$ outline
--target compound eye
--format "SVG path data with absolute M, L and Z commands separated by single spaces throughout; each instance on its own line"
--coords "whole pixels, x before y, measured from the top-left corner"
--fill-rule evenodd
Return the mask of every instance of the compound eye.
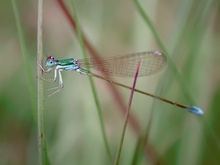
M 48 56 L 46 60 L 47 61 L 51 63 L 54 62 L 54 57 L 52 56 Z
M 54 57 L 52 56 L 48 56 L 47 59 L 48 60 L 54 59 Z

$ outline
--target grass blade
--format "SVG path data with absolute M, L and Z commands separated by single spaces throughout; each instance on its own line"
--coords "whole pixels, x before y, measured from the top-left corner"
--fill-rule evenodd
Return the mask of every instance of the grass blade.
M 92 92 L 95 103 L 97 109 L 99 120 L 101 128 L 101 132 L 103 137 L 106 150 L 108 157 L 111 163 L 112 163 L 112 159 L 110 150 L 107 138 L 105 129 L 103 120 L 102 115 L 101 107 L 98 99 L 95 87 L 94 82 L 91 76 L 88 76 L 92 90 Z M 83 40 L 82 35 L 80 28 L 80 26 L 78 20 L 77 12 L 75 7 L 74 0 L 72 0 L 72 7 L 74 15 L 74 18 L 76 22 L 76 28 L 78 36 L 78 38 L 80 42 L 81 49 L 83 53 L 84 58 L 87 58 L 86 51 Z M 87 69 L 89 70 L 88 67 Z
M 134 80 L 131 92 L 129 100 L 128 107 L 126 114 L 124 123 L 122 133 L 120 142 L 117 152 L 115 161 L 114 165 L 118 165 L 119 163 L 121 153 L 122 149 L 123 141 L 124 141 L 125 133 L 128 121 L 130 109 L 131 109 L 131 105 L 133 97 L 135 90 L 136 83 L 139 70 L 140 66 L 141 58 L 140 61 L 138 63 L 135 76 L 134 79 Z
M 31 72 L 30 61 L 29 55 L 26 43 L 24 34 L 23 32 L 21 23 L 18 10 L 17 7 L 16 1 L 15 0 L 11 0 L 11 2 L 15 18 L 17 28 L 18 32 L 19 40 L 21 45 L 22 55 L 27 76 L 28 86 L 31 100 L 34 112 L 33 111 L 35 120 L 36 118 L 36 97 L 35 92 L 33 79 L 32 78 L 33 76 Z
M 176 66 L 173 62 L 170 55 L 158 33 L 156 30 L 156 29 L 150 19 L 144 11 L 141 5 L 138 1 L 139 0 L 134 0 L 134 2 L 140 14 L 144 20 L 147 25 L 150 29 L 156 41 L 165 54 L 169 62 L 169 65 L 174 75 L 179 82 L 183 88 L 183 92 L 185 95 L 189 100 L 189 102 L 194 103 L 189 87 L 185 84 L 187 84 L 185 79 L 183 77 L 179 72 Z
M 46 165 L 50 164 L 48 158 L 47 152 L 46 135 L 45 116 L 45 114 L 43 102 L 43 81 L 42 81 L 39 79 L 38 78 L 37 84 L 38 90 L 37 88 L 38 96 L 38 151 L 39 157 L 38 155 L 40 165 Z M 37 63 L 42 60 L 43 54 L 43 47 L 42 32 L 42 28 L 43 10 L 43 0 L 38 0 L 38 15 L 37 34 Z M 38 77 L 42 77 L 42 73 L 41 69 L 40 69 L 37 64 L 37 71 Z
M 126 112 L 127 107 L 126 106 L 123 102 L 122 99 L 119 94 L 117 90 L 114 86 L 110 84 L 109 86 L 111 93 L 112 91 L 113 98 L 115 98 L 115 101 L 118 105 L 122 113 L 125 114 Z M 65 15 L 70 23 L 72 28 L 73 28 L 74 32 L 76 32 L 76 24 L 74 18 L 72 18 L 70 13 L 69 12 L 63 1 L 64 0 L 57 0 L 57 1 L 59 4 Z M 85 35 L 84 36 L 82 31 L 82 36 L 85 46 L 90 53 L 91 56 L 96 59 L 100 59 L 100 55 L 97 53 L 88 40 Z M 136 134 L 140 134 L 139 133 L 141 129 L 139 124 L 135 117 L 134 117 L 131 112 L 130 116 L 129 121 L 132 127 Z M 103 76 L 107 78 L 109 77 L 108 75 L 103 73 L 105 75 Z

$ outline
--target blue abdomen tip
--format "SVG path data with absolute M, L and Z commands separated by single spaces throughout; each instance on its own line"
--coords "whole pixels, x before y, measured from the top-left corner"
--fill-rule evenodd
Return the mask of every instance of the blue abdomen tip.
M 204 114 L 203 110 L 198 107 L 194 106 L 190 106 L 188 109 L 188 111 L 197 115 L 203 115 Z

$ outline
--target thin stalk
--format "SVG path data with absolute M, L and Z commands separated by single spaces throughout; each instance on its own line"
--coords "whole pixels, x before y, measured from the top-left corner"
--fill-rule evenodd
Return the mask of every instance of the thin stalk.
M 106 150 L 108 157 L 111 163 L 113 162 L 112 159 L 110 150 L 108 142 L 104 125 L 102 114 L 101 108 L 96 91 L 93 79 L 89 75 L 89 79 L 92 90 L 93 96 L 97 110 L 99 118 L 99 120 L 101 127 L 101 132 L 103 137 Z M 86 58 L 87 57 L 86 52 L 85 46 L 84 44 L 82 35 L 80 27 L 78 20 L 77 12 L 75 7 L 74 0 L 72 0 L 72 5 L 73 13 L 76 24 L 76 29 L 78 36 L 78 38 L 80 42 L 81 49 L 83 53 L 84 58 Z M 87 69 L 89 70 L 88 67 Z
M 113 85 L 109 85 L 109 88 L 116 102 L 120 109 L 118 110 L 124 114 L 126 114 L 126 110 L 127 108 L 117 90 Z M 57 0 L 58 3 L 61 9 L 68 20 L 74 32 L 76 33 L 76 26 L 74 18 L 71 15 L 66 6 L 64 2 L 63 1 L 65 0 Z M 90 53 L 91 56 L 96 59 L 100 59 L 100 56 L 96 51 L 85 35 L 81 32 L 84 43 L 86 48 Z M 141 127 L 140 124 L 137 119 L 136 119 L 132 113 L 130 113 L 129 122 L 136 136 L 140 136 L 139 135 L 141 131 Z M 147 148 L 145 148 L 146 154 L 146 158 L 149 153 L 154 161 L 155 160 L 156 160 L 158 156 L 153 146 L 153 145 L 148 144 Z M 108 77 L 108 75 L 106 75 L 103 73 L 104 74 L 107 79 Z
M 138 1 L 139 0 L 134 0 L 134 2 L 140 14 L 151 31 L 156 41 L 167 57 L 168 61 L 169 61 L 169 65 L 171 69 L 174 74 L 174 75 L 179 82 L 183 88 L 183 92 L 185 95 L 189 100 L 191 104 L 194 103 L 189 87 L 185 84 L 187 84 L 185 79 L 183 77 L 179 72 L 176 66 L 172 60 L 170 55 L 158 33 L 152 22 L 143 9 Z
M 38 152 L 39 164 L 42 165 L 46 165 L 50 164 L 48 158 L 47 154 L 46 135 L 45 116 L 44 106 L 43 101 L 43 81 L 42 81 L 39 79 L 37 79 L 37 86 L 38 104 Z M 38 12 L 37 31 L 37 63 L 41 61 L 43 57 L 43 47 L 42 32 L 42 28 L 43 10 L 43 0 L 38 0 Z M 41 69 L 40 69 L 37 64 L 37 71 L 38 77 L 42 77 L 42 73 Z
M 140 66 L 141 58 L 140 61 L 138 63 L 135 76 L 134 79 L 134 80 L 131 92 L 129 100 L 128 107 L 126 114 L 124 123 L 122 133 L 121 138 L 117 152 L 115 161 L 114 165 L 118 165 L 119 163 L 121 153 L 124 140 L 125 136 L 125 133 L 129 117 L 129 113 L 131 108 L 131 105 L 133 97 L 135 91 L 136 81 L 137 83 L 137 78 Z
M 18 32 L 19 40 L 21 45 L 22 55 L 26 72 L 28 84 L 28 87 L 31 99 L 32 106 L 34 111 L 34 115 L 33 115 L 36 120 L 36 97 L 34 87 L 34 83 L 32 78 L 33 76 L 31 72 L 30 61 L 27 45 L 25 39 L 24 33 L 23 32 L 21 23 L 18 10 L 17 7 L 16 1 L 15 0 L 11 0 L 11 2 L 15 18 L 16 24 L 16 25 Z
M 147 124 L 146 130 L 144 134 L 139 137 L 138 140 L 135 150 L 132 162 L 132 165 L 140 164 L 141 160 L 142 161 L 144 154 L 144 150 L 145 152 L 144 148 L 148 145 L 149 135 L 151 127 L 153 117 L 152 115 L 153 113 L 150 114 L 151 117 L 148 119 L 150 119 L 148 123 Z M 157 164 L 159 165 L 158 159 L 159 161 L 161 158 L 159 160 L 157 155 L 157 159 L 152 159 L 150 152 L 151 153 L 154 151 L 148 151 L 148 155 L 147 159 L 150 164 Z
M 118 105 L 122 113 L 125 114 L 126 112 L 127 107 L 126 106 L 123 102 L 123 101 L 120 95 L 117 90 L 113 85 L 109 85 L 109 87 L 115 101 Z M 74 19 L 71 15 L 63 1 L 64 0 L 57 0 L 61 9 L 64 13 L 70 24 L 75 33 L 76 33 L 76 24 Z M 89 52 L 92 58 L 93 57 L 95 59 L 100 59 L 100 55 L 96 52 L 92 45 L 83 33 L 84 32 L 81 32 L 82 36 L 85 46 Z M 131 125 L 135 133 L 138 135 L 141 129 L 140 126 L 139 122 L 136 119 L 131 113 L 130 115 L 129 122 Z M 104 77 L 108 78 L 108 75 L 103 72 L 101 73 L 105 76 Z

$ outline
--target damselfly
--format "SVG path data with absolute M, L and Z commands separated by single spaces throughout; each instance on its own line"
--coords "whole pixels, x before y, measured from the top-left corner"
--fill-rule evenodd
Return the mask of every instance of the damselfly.
M 39 62 L 39 66 L 44 73 L 49 73 L 55 66 L 54 73 L 54 78 L 46 78 L 40 77 L 40 79 L 51 82 L 55 82 L 57 78 L 57 72 L 59 77 L 59 86 L 48 89 L 51 90 L 56 90 L 47 97 L 49 97 L 54 94 L 60 91 L 64 86 L 61 71 L 76 71 L 83 75 L 92 76 L 106 81 L 113 84 L 129 89 L 131 89 L 131 87 L 111 80 L 96 74 L 86 69 L 91 68 L 103 72 L 111 76 L 130 77 L 134 77 L 138 61 L 141 60 L 141 63 L 138 76 L 146 76 L 154 74 L 158 72 L 163 69 L 166 65 L 167 61 L 166 56 L 162 52 L 158 51 L 150 51 L 148 52 L 134 53 L 130 54 L 117 56 L 103 59 L 94 59 L 90 58 L 86 59 L 76 59 L 72 58 L 60 60 L 57 60 L 52 56 L 47 57 L 45 61 L 45 65 L 49 69 L 44 69 L 42 65 Z M 195 106 L 189 106 L 178 103 L 146 92 L 136 89 L 135 91 L 142 94 L 147 95 L 154 98 L 171 104 L 177 106 L 197 115 L 203 115 L 203 111 L 199 108 Z

